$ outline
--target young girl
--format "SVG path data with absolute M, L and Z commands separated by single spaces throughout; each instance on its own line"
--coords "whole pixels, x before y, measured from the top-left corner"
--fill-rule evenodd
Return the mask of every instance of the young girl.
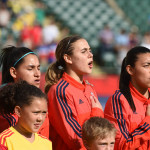
M 92 72 L 93 64 L 93 55 L 90 47 L 86 40 L 78 36 L 70 36 L 72 37 L 67 37 L 60 41 L 56 49 L 56 53 L 55 53 L 57 61 L 48 68 L 46 75 L 46 83 L 45 92 L 47 93 L 49 102 L 48 107 L 49 116 L 50 124 L 50 138 L 53 143 L 53 150 L 68 150 L 72 149 L 78 150 L 83 148 L 81 129 L 83 122 L 93 116 L 103 116 L 102 107 L 97 98 L 95 91 L 90 83 L 84 81 L 82 76 Z
M 37 132 L 44 121 L 46 116 L 47 110 L 47 99 L 44 93 L 38 88 L 32 85 L 31 85 L 24 81 L 22 81 L 17 83 L 11 84 L 9 84 L 0 89 L 0 114 L 7 115 L 14 113 L 18 116 L 18 121 L 16 125 L 12 126 L 4 131 L 0 134 L 0 145 L 2 145 L 2 147 L 6 147 L 9 150 L 34 150 L 32 149 L 39 150 L 52 150 L 52 143 L 46 138 L 36 133 Z
M 115 126 L 118 131 L 116 137 L 115 148 L 113 149 L 118 150 L 146 150 L 150 149 L 150 142 L 149 144 L 150 136 L 150 90 L 149 92 L 150 84 L 150 50 L 144 47 L 139 46 L 133 48 L 129 51 L 128 52 L 122 63 L 122 65 L 119 86 L 119 90 L 116 90 L 115 94 L 109 98 L 106 104 L 104 114 L 105 118 L 109 119 Z
M 40 69 L 40 65 L 39 60 L 36 54 L 31 50 L 25 47 L 20 47 L 10 46 L 1 50 L 0 58 L 1 56 L 0 66 L 2 66 L 2 86 L 6 85 L 6 84 L 14 82 L 18 82 L 20 80 L 24 80 L 33 85 L 39 88 L 40 86 L 40 74 L 41 76 Z M 0 133 L 5 129 L 6 129 L 10 126 L 14 125 L 17 121 L 17 116 L 13 115 L 3 116 L 0 115 Z M 41 128 L 40 127 L 39 133 L 47 137 L 49 137 L 49 124 L 48 117 L 47 117 L 44 123 Z

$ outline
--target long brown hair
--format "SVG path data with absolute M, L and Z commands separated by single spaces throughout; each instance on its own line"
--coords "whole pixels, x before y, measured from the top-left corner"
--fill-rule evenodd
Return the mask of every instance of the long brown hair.
M 71 55 L 72 55 L 72 52 L 74 48 L 72 44 L 76 42 L 77 40 L 82 39 L 83 39 L 83 38 L 77 35 L 73 35 L 75 36 L 70 36 L 63 39 L 59 42 L 55 52 L 56 60 L 56 62 L 55 62 L 49 66 L 49 67 L 46 73 L 45 78 L 46 83 L 45 88 L 45 93 L 48 93 L 50 87 L 58 82 L 58 81 L 62 76 L 66 69 L 66 64 L 64 58 L 64 54 Z

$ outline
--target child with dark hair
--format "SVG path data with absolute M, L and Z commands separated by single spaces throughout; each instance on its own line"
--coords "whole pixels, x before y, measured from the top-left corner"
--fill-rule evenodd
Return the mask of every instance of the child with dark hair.
M 85 146 L 87 150 L 112 150 L 114 149 L 114 145 L 115 141 L 116 130 L 113 124 L 110 123 L 107 119 L 99 117 L 92 117 L 86 121 L 85 122 L 82 127 L 82 139 Z
M 45 94 L 38 88 L 32 85 L 31 85 L 24 81 L 19 81 L 21 82 L 9 84 L 0 89 L 0 114 L 4 115 L 5 116 L 10 115 L 14 113 L 18 116 L 18 121 L 16 125 L 12 126 L 4 131 L 0 134 L 0 143 L 3 147 L 7 147 L 8 149 L 9 150 L 34 150 L 32 149 L 41 150 L 51 150 L 52 148 L 52 143 L 45 137 L 36 133 L 39 129 L 43 123 L 45 119 L 47 111 L 47 98 Z
M 146 150 L 150 149 L 150 142 L 149 144 L 150 136 L 150 89 L 149 91 L 150 85 L 150 50 L 147 48 L 141 46 L 137 46 L 129 50 L 127 54 L 122 63 L 122 65 L 119 84 L 119 90 L 116 90 L 115 94 L 109 98 L 106 104 L 104 112 L 104 116 L 114 124 L 118 132 L 117 132 L 114 149 L 117 150 L 130 150 L 128 149 L 135 150 L 133 149 L 140 150 L 144 149 Z

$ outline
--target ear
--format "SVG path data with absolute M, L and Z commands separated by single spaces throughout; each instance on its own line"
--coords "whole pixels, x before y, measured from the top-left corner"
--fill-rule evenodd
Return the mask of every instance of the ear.
M 72 61 L 70 56 L 66 54 L 64 54 L 64 59 L 66 63 L 71 64 L 72 64 Z
M 19 117 L 21 117 L 21 110 L 20 106 L 15 106 L 14 110 L 15 114 Z
M 129 75 L 133 75 L 133 68 L 129 65 L 126 66 L 126 71 L 127 71 Z
M 10 74 L 15 80 L 17 77 L 17 73 L 15 68 L 13 67 L 11 67 L 10 70 Z

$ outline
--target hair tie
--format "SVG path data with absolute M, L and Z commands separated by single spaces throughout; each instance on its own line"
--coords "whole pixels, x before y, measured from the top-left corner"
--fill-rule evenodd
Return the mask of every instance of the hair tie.
M 63 68 L 60 64 L 58 67 L 59 70 L 63 70 Z
M 14 63 L 13 67 L 15 67 L 15 66 L 20 60 L 26 56 L 26 55 L 31 54 L 31 53 L 37 55 L 33 52 L 29 52 L 25 54 Z

